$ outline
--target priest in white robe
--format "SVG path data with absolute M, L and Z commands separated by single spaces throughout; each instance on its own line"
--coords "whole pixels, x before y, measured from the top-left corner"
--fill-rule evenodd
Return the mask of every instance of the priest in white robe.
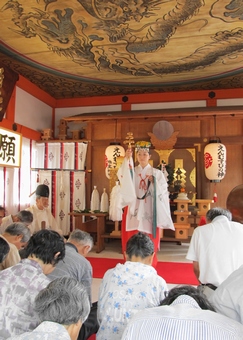
M 33 221 L 29 226 L 29 228 L 32 234 L 42 229 L 50 229 L 56 231 L 61 235 L 63 234 L 62 229 L 58 226 L 57 222 L 52 214 L 50 209 L 48 208 L 49 204 L 49 188 L 48 186 L 44 184 L 40 184 L 37 188 L 35 193 L 36 195 L 36 204 L 35 204 L 25 210 L 31 211 L 33 215 Z

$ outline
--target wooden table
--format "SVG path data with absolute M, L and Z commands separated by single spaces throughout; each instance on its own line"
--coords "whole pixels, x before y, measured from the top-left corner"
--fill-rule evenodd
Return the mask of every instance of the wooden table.
M 97 235 L 97 248 L 96 252 L 99 253 L 103 250 L 105 249 L 105 247 L 104 238 L 101 236 L 105 234 L 105 222 L 106 218 L 108 215 L 108 213 L 89 213 L 85 212 L 85 213 L 72 212 L 68 214 L 75 217 L 75 229 L 79 229 L 85 231 L 89 233 L 96 233 Z M 94 217 L 96 218 L 91 218 Z

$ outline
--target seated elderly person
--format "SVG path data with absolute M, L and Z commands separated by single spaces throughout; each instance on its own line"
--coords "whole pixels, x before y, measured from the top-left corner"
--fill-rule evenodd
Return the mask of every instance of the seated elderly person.
M 91 304 L 91 296 L 92 274 L 92 267 L 89 261 L 85 258 L 93 246 L 93 240 L 92 236 L 88 233 L 79 229 L 75 229 L 69 236 L 68 240 L 65 244 L 65 258 L 57 264 L 54 270 L 48 277 L 51 281 L 59 277 L 67 276 L 76 279 L 83 284 L 86 288 Z
M 9 338 L 9 339 L 20 340 L 43 339 L 48 340 L 76 340 L 78 336 L 82 323 L 86 320 L 90 309 L 89 299 L 85 288 L 82 284 L 73 278 L 64 277 L 62 278 L 58 278 L 53 281 L 36 296 L 34 304 L 34 309 L 38 316 L 41 322 L 39 326 L 31 332 L 23 333 L 22 335 Z
M 162 302 L 160 307 L 150 308 L 139 312 L 131 320 L 123 333 L 122 340 L 187 340 L 191 339 L 204 340 L 242 340 L 243 326 L 239 323 L 226 317 L 216 313 L 204 294 L 200 290 L 190 286 L 184 286 L 171 289 L 167 297 Z
M 46 275 L 53 271 L 56 263 L 64 258 L 65 253 L 64 240 L 57 232 L 48 230 L 42 230 L 32 235 L 26 248 L 26 254 L 27 258 L 22 260 L 17 264 L 0 272 L 0 339 L 6 339 L 11 336 L 15 336 L 34 329 L 38 324 L 38 318 L 33 309 L 33 303 L 36 296 L 39 292 L 49 284 L 49 280 Z
M 88 294 L 91 306 L 91 310 L 89 316 L 82 326 L 80 331 L 79 340 L 82 340 L 87 338 L 98 331 L 97 310 L 97 303 L 92 303 L 91 293 L 92 281 L 92 267 L 89 261 L 85 258 L 93 246 L 93 240 L 92 236 L 88 233 L 79 229 L 75 229 L 70 235 L 65 245 L 65 258 L 57 264 L 54 270 L 48 277 L 51 280 L 61 277 L 67 276 L 76 279 L 84 285 Z
M 165 281 L 162 277 L 158 276 L 156 270 L 152 267 L 152 263 L 154 254 L 154 246 L 153 242 L 148 235 L 138 232 L 129 239 L 126 246 L 126 257 L 127 261 L 123 264 L 118 264 L 115 268 L 108 270 L 105 274 L 100 287 L 98 302 L 98 320 L 100 324 L 99 330 L 96 336 L 97 340 L 103 339 L 112 340 L 121 339 L 122 334 L 127 324 L 134 314 L 140 310 L 146 308 L 158 306 L 164 297 L 167 290 L 167 286 Z
M 213 291 L 217 287 L 234 271 L 243 265 L 243 231 L 242 224 L 232 221 L 232 215 L 229 210 L 218 207 L 216 207 L 209 210 L 206 214 L 207 224 L 199 227 L 194 230 L 190 243 L 188 252 L 186 258 L 193 261 L 193 266 L 194 272 L 199 281 L 203 286 L 205 294 L 210 294 L 209 290 Z
M 4 232 L 0 237 L 1 238 L 5 239 L 8 243 L 10 247 L 10 250 L 4 261 L 0 264 L 0 270 L 2 270 L 10 267 L 20 262 L 21 259 L 19 254 L 19 250 L 20 250 L 26 246 L 31 236 L 30 231 L 23 223 L 14 223 L 10 225 L 9 225 Z
M 12 224 L 15 223 L 20 222 L 24 224 L 25 226 L 29 226 L 33 221 L 33 215 L 30 211 L 22 210 L 15 215 L 10 215 L 6 216 L 2 219 L 2 223 L 0 229 L 0 234 L 3 234 L 7 227 Z

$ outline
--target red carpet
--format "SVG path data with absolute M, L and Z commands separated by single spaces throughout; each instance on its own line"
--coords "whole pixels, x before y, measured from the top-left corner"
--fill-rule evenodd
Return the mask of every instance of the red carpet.
M 156 270 L 158 274 L 164 278 L 167 283 L 174 284 L 186 284 L 197 285 L 198 282 L 194 274 L 192 264 L 186 263 L 164 262 L 158 262 Z M 124 263 L 124 261 L 119 259 L 101 258 L 96 258 L 88 257 L 87 259 L 89 260 L 93 268 L 93 278 L 103 278 L 105 272 L 109 269 L 115 267 L 117 263 Z

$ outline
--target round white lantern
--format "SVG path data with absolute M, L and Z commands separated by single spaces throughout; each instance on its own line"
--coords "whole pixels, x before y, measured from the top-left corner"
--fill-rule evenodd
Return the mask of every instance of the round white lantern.
M 105 173 L 107 178 L 110 179 L 110 170 L 112 169 L 116 169 L 117 167 L 117 160 L 119 157 L 123 157 L 125 156 L 125 152 L 124 148 L 120 145 L 116 143 L 114 144 L 111 143 L 106 149 L 105 152 Z
M 218 141 L 216 140 L 217 141 L 212 141 L 207 145 L 206 146 L 204 150 L 204 162 L 205 174 L 208 179 L 212 182 L 219 182 L 225 177 L 226 171 L 226 147 Z

